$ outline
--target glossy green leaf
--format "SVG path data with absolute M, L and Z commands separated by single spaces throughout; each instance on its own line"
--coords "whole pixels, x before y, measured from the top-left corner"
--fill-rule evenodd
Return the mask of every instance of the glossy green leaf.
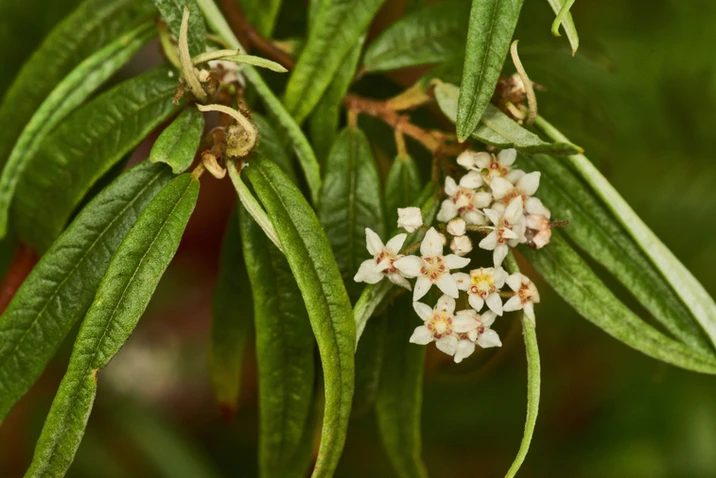
M 272 37 L 273 32 L 283 0 L 237 0 L 241 7 L 243 12 L 250 24 L 254 26 L 261 35 L 268 38 Z
M 637 316 L 613 294 L 584 261 L 564 239 L 559 231 L 554 230 L 549 245 L 538 251 L 523 247 L 522 251 L 544 279 L 551 285 L 554 290 L 582 316 L 618 340 L 651 357 L 682 368 L 703 373 L 716 374 L 716 359 L 711 355 L 705 355 L 663 334 Z
M 242 70 L 247 81 L 254 86 L 270 117 L 290 140 L 300 165 L 302 169 L 309 189 L 312 202 L 317 206 L 321 187 L 321 178 L 320 167 L 312 147 L 301 129 L 255 68 L 247 65 Z M 204 13 L 211 28 L 215 31 L 233 48 L 244 51 L 242 47 L 213 0 L 196 0 Z
M 0 130 L 0 165 L 4 165 L 20 134 L 37 109 L 51 92 L 75 67 L 92 54 L 113 42 L 116 38 L 138 26 L 150 18 L 154 10 L 153 6 L 142 0 L 87 0 L 55 27 L 39 47 L 26 62 L 7 91 L 0 107 L 0 122 L 3 126 Z
M 301 294 L 284 255 L 269 242 L 261 229 L 245 211 L 241 211 L 241 235 L 245 259 L 252 288 L 255 320 L 259 392 L 259 467 L 261 477 L 305 477 L 312 453 L 311 443 L 306 447 L 304 436 L 306 429 L 314 430 L 313 409 L 315 371 L 315 343 L 306 309 L 302 304 Z
M 66 77 L 58 84 L 36 111 L 22 132 L 10 154 L 0 177 L 0 238 L 6 234 L 10 204 L 20 177 L 38 150 L 41 143 L 72 110 L 82 103 L 99 87 L 131 58 L 153 35 L 155 30 L 152 23 L 145 23 L 106 46 L 82 62 Z
M 164 166 L 144 162 L 122 175 L 90 202 L 42 258 L 16 293 L 11 303 L 0 318 L 0 420 L 4 419 L 10 409 L 40 376 L 43 370 L 72 328 L 84 315 L 93 300 L 100 281 L 114 253 L 139 214 L 171 177 L 171 172 Z
M 716 302 L 699 282 L 648 227 L 626 202 L 611 184 L 584 155 L 568 156 L 568 160 L 578 175 L 591 187 L 657 268 L 686 305 L 711 340 L 712 344 L 716 345 Z M 567 138 L 539 116 L 537 125 L 557 141 L 568 141 Z
M 326 232 L 350 297 L 355 301 L 361 290 L 361 285 L 352 280 L 363 260 L 367 259 L 369 255 L 365 246 L 366 228 L 370 228 L 386 241 L 385 234 L 381 184 L 367 137 L 357 128 L 349 126 L 340 133 L 329 153 L 318 214 L 321 224 Z
M 192 57 L 204 52 L 206 48 L 206 28 L 203 15 L 198 6 L 196 0 L 152 0 L 163 18 L 169 26 L 175 38 L 179 38 L 180 28 L 185 6 L 189 8 L 190 15 L 189 17 L 188 36 L 189 52 Z
M 190 107 L 183 110 L 180 114 L 159 136 L 152 147 L 149 158 L 151 162 L 162 162 L 168 164 L 176 175 L 183 172 L 191 166 L 198 149 L 204 129 L 205 123 L 203 114 L 195 108 Z
M 53 402 L 35 450 L 34 456 L 26 477 L 63 476 L 71 464 L 87 424 L 97 390 L 97 374 L 113 357 L 128 339 L 146 308 L 159 281 L 174 255 L 198 197 L 199 183 L 189 173 L 175 178 L 162 189 L 142 212 L 122 242 L 109 265 L 77 336 L 68 368 Z
M 425 347 L 412 344 L 408 341 L 419 322 L 411 320 L 414 314 L 409 296 L 403 296 L 386 312 L 387 320 L 387 330 L 384 347 L 385 352 L 381 374 L 381 380 L 376 402 L 376 414 L 381 440 L 388 457 L 399 478 L 421 478 L 428 476 L 421 458 L 421 430 L 422 394 L 425 354 Z
M 324 0 L 317 14 L 305 45 L 287 84 L 284 102 L 287 109 L 299 124 L 310 114 L 333 80 L 344 59 L 367 29 L 373 17 L 385 0 Z
M 562 155 L 580 153 L 582 149 L 566 141 L 558 141 L 551 143 L 543 141 L 540 137 L 524 128 L 510 118 L 493 105 L 489 103 L 484 109 L 484 115 L 472 133 L 471 137 L 489 145 L 503 149 L 513 148 L 525 153 L 547 153 Z M 447 118 L 455 123 L 457 114 L 459 89 L 454 85 L 436 81 L 435 96 L 440 108 Z
M 469 0 L 450 0 L 427 5 L 400 19 L 388 27 L 368 46 L 363 62 L 363 68 L 368 72 L 388 71 L 413 66 L 444 62 L 453 57 L 462 58 L 465 48 L 470 4 Z
M 569 225 L 560 230 L 575 244 L 615 276 L 669 333 L 689 346 L 704 353 L 711 353 L 712 349 L 707 337 L 686 306 L 654 265 L 620 225 L 608 209 L 589 189 L 562 160 L 547 156 L 537 155 L 532 157 L 520 157 L 518 161 L 521 167 L 528 171 L 539 170 L 541 174 L 539 197 L 552 209 L 552 217 L 557 220 L 569 220 Z
M 356 343 L 358 342 L 363 332 L 367 322 L 374 313 L 378 307 L 388 296 L 395 286 L 389 280 L 385 279 L 378 283 L 365 286 L 359 298 L 355 303 L 353 311 L 356 328 Z M 423 224 L 429 226 L 434 220 L 439 208 L 439 201 L 436 192 L 436 187 L 433 183 L 429 183 L 424 189 L 420 196 L 414 205 L 421 208 L 423 219 Z M 424 235 L 423 231 L 419 229 L 408 235 L 403 248 L 406 248 L 420 241 Z
M 218 406 L 225 418 L 230 420 L 236 409 L 240 391 L 240 385 L 246 345 L 250 338 L 253 321 L 253 306 L 251 290 L 244 260 L 239 229 L 238 216 L 235 212 L 230 216 L 221 252 L 219 274 L 212 301 L 212 319 L 208 359 L 210 375 Z
M 416 163 L 411 156 L 402 156 L 398 155 L 394 160 L 386 178 L 385 187 L 386 222 L 387 230 L 392 230 L 397 227 L 397 208 L 405 208 L 414 205 L 420 194 L 422 184 L 419 171 Z
M 332 82 L 319 101 L 309 119 L 309 125 L 310 135 L 315 152 L 324 167 L 327 155 L 338 134 L 340 119 L 340 114 L 343 100 L 353 80 L 364 41 L 363 35 L 357 44 L 352 48 L 344 59 Z
M 355 359 L 356 374 L 355 379 L 355 392 L 353 400 L 352 413 L 354 417 L 363 415 L 371 411 L 374 407 L 381 378 L 381 370 L 384 358 L 384 345 L 387 319 L 383 314 L 370 321 L 362 335 L 362 339 L 356 350 Z
M 571 12 L 567 12 L 565 18 L 560 23 L 566 34 L 572 50 L 572 54 L 574 55 L 578 49 L 579 45 L 579 39 L 578 34 Z M 567 0 L 547 0 L 555 14 L 559 14 Z
M 158 125 L 179 108 L 171 102 L 177 83 L 177 76 L 174 70 L 168 67 L 159 67 L 119 84 L 78 109 L 47 137 L 26 168 L 27 173 L 20 178 L 12 209 L 12 218 L 21 239 L 41 250 L 46 249 L 63 229 L 73 211 L 95 182 L 101 177 L 118 161 L 135 147 Z
M 494 93 L 500 73 L 509 49 L 522 5 L 523 0 L 473 0 L 470 14 L 463 72 L 456 118 L 456 128 L 459 141 L 465 141 L 476 129 Z
M 318 458 L 313 473 L 313 477 L 327 477 L 333 475 L 345 441 L 354 387 L 354 366 L 355 328 L 350 303 L 329 243 L 315 214 L 301 193 L 285 174 L 273 163 L 257 155 L 245 171 L 259 198 L 272 220 L 283 246 L 288 262 L 301 292 L 318 345 L 324 376 L 325 398 L 323 426 Z
M 512 478 L 516 475 L 523 463 L 528 453 L 534 432 L 538 415 L 541 387 L 541 368 L 539 352 L 536 334 L 536 326 L 526 314 L 520 313 L 527 363 L 527 407 L 524 432 L 518 453 L 507 473 L 505 478 Z M 519 266 L 511 252 L 506 259 L 506 265 L 510 272 L 514 273 L 519 272 Z

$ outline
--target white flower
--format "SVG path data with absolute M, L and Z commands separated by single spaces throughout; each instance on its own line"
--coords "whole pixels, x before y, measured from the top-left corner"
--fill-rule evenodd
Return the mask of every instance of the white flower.
M 363 261 L 354 277 L 354 281 L 372 284 L 379 283 L 386 275 L 389 280 L 395 284 L 405 288 L 411 290 L 410 284 L 398 271 L 395 266 L 395 261 L 403 256 L 398 253 L 402 247 L 407 237 L 405 233 L 397 235 L 391 239 L 384 246 L 380 238 L 375 232 L 366 227 L 366 245 L 369 252 L 374 258 Z
M 456 217 L 448 222 L 447 227 L 447 231 L 450 235 L 455 236 L 461 236 L 465 235 L 466 231 L 466 223 L 464 219 L 460 217 Z
M 478 244 L 480 248 L 488 250 L 493 250 L 493 259 L 495 267 L 499 267 L 506 256 L 508 252 L 508 245 L 513 247 L 525 240 L 524 235 L 524 217 L 522 214 L 522 200 L 521 196 L 517 196 L 505 209 L 502 215 L 497 209 L 485 209 L 485 213 L 490 219 L 494 226 L 492 231 Z
M 489 180 L 499 177 L 504 178 L 514 183 L 524 174 L 522 171 L 512 168 L 513 163 L 515 162 L 517 153 L 515 149 L 504 149 L 496 157 L 493 155 L 476 157 L 475 165 L 475 169 L 482 171 L 486 169 Z
M 453 322 L 453 330 L 457 333 L 458 343 L 454 356 L 454 360 L 457 364 L 469 356 L 474 352 L 476 344 L 483 348 L 496 347 L 501 346 L 502 344 L 497 333 L 488 327 L 494 322 L 496 316 L 491 310 L 481 314 L 472 309 L 455 312 Z
M 425 235 L 420 247 L 421 257 L 413 256 L 406 256 L 394 261 L 394 267 L 405 277 L 417 277 L 414 289 L 413 301 L 416 301 L 423 297 L 434 283 L 445 294 L 451 297 L 457 298 L 459 294 L 455 280 L 449 270 L 465 267 L 471 260 L 452 254 L 443 257 L 444 237 L 431 227 Z
M 475 166 L 480 162 L 481 164 L 488 163 L 492 160 L 493 156 L 487 152 L 478 152 L 470 150 L 464 150 L 457 158 L 457 163 L 466 169 L 476 171 L 480 171 L 482 168 Z
M 548 216 L 535 214 L 526 215 L 525 224 L 527 229 L 526 236 L 527 241 L 537 249 L 540 249 L 550 242 L 551 236 L 551 225 Z
M 507 278 L 506 282 L 511 289 L 515 291 L 515 295 L 506 302 L 503 307 L 503 311 L 515 311 L 523 308 L 525 313 L 531 320 L 534 324 L 535 319 L 534 308 L 534 303 L 540 303 L 540 298 L 539 293 L 533 282 L 527 277 L 520 273 L 514 273 Z
M 492 202 L 492 195 L 488 192 L 475 190 L 485 184 L 479 172 L 472 171 L 461 178 L 459 185 L 450 176 L 446 177 L 444 191 L 450 197 L 442 202 L 440 211 L 437 216 L 438 221 L 443 222 L 447 222 L 459 215 L 465 220 L 467 224 L 482 225 L 486 223 L 484 216 L 480 211 L 481 208 L 489 207 Z
M 470 271 L 470 275 L 463 273 L 458 273 L 454 274 L 458 285 L 458 289 L 468 292 L 469 305 L 479 312 L 485 303 L 491 311 L 500 316 L 503 314 L 502 300 L 499 294 L 501 288 L 503 287 L 508 276 L 507 272 L 501 267 L 495 267 L 493 268 L 481 268 Z
M 467 333 L 481 324 L 471 316 L 459 316 L 453 315 L 455 308 L 455 299 L 444 294 L 438 301 L 434 308 L 420 302 L 413 302 L 414 310 L 423 321 L 423 325 L 416 328 L 410 339 L 411 343 L 426 345 L 434 341 L 438 349 L 447 354 L 453 356 L 458 350 L 458 333 Z
M 471 252 L 473 248 L 472 242 L 468 236 L 465 235 L 461 236 L 457 236 L 453 238 L 450 244 L 450 248 L 456 255 L 460 256 L 464 256 Z
M 422 212 L 420 208 L 416 207 L 409 207 L 407 208 L 398 208 L 398 218 L 397 227 L 402 228 L 408 232 L 411 233 L 423 226 Z

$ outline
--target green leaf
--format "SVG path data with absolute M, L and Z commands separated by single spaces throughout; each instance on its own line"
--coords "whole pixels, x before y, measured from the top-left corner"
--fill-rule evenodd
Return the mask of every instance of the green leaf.
M 366 286 L 358 299 L 355 303 L 353 311 L 356 328 L 356 343 L 358 342 L 363 332 L 367 322 L 374 313 L 378 307 L 386 298 L 395 286 L 389 280 L 385 279 L 378 283 Z M 436 187 L 433 183 L 428 183 L 414 205 L 421 207 L 424 226 L 429 226 L 434 220 L 439 208 L 440 202 L 438 198 Z M 403 248 L 406 248 L 420 241 L 424 235 L 423 231 L 419 229 L 408 235 Z M 395 231 L 394 235 L 399 232 Z
M 287 84 L 284 103 L 299 125 L 310 114 L 331 83 L 346 56 L 366 31 L 373 17 L 385 0 L 324 0 L 319 9 L 305 45 Z
M 193 56 L 203 53 L 206 49 L 206 28 L 203 15 L 198 6 L 196 0 L 152 0 L 152 1 L 170 28 L 175 38 L 179 38 L 181 23 L 185 6 L 189 8 L 188 42 L 190 55 Z
M 87 0 L 53 29 L 41 45 L 25 63 L 4 97 L 0 109 L 0 122 L 3 126 L 0 130 L 0 165 L 4 165 L 18 137 L 39 106 L 56 86 L 79 64 L 89 56 L 116 40 L 119 36 L 131 30 L 150 18 L 154 11 L 153 7 L 143 0 Z
M 568 156 L 568 160 L 578 175 L 591 187 L 657 268 L 686 305 L 709 337 L 712 343 L 716 346 L 716 304 L 713 299 L 699 282 L 648 227 L 600 172 L 586 157 L 581 155 Z M 563 135 L 543 119 L 538 117 L 537 125 L 551 137 L 559 141 L 569 141 Z
M 676 338 L 693 348 L 707 354 L 713 350 L 707 338 L 687 307 L 653 264 L 622 227 L 604 204 L 589 189 L 564 162 L 552 157 L 538 155 L 531 157 L 519 157 L 520 166 L 529 171 L 541 171 L 539 195 L 552 211 L 552 217 L 561 220 L 568 220 L 570 224 L 561 230 L 575 244 L 615 276 L 653 316 Z
M 566 141 L 559 141 L 552 143 L 545 142 L 535 134 L 525 129 L 502 112 L 492 104 L 488 104 L 479 124 L 470 136 L 486 144 L 503 149 L 514 148 L 523 153 L 549 153 L 559 155 L 573 154 L 582 152 L 581 148 Z M 459 91 L 457 87 L 451 84 L 435 81 L 435 96 L 440 108 L 447 118 L 454 122 L 456 118 Z
M 171 172 L 163 165 L 154 165 L 145 161 L 122 175 L 91 201 L 41 259 L 16 293 L 11 303 L 0 318 L 0 421 L 37 379 L 74 325 L 83 317 L 93 300 L 100 281 L 114 253 L 142 210 L 171 178 Z
M 315 109 L 309 118 L 309 128 L 313 146 L 317 156 L 321 160 L 321 164 L 325 166 L 326 158 L 338 134 L 341 108 L 344 97 L 348 91 L 354 77 L 365 37 L 361 36 L 357 45 L 352 48 L 344 59 L 332 82 L 317 104 Z
M 259 33 L 264 37 L 271 38 L 281 6 L 283 0 L 237 0 L 249 23 L 254 26 Z
M 119 84 L 78 109 L 47 137 L 27 166 L 26 173 L 20 179 L 11 213 L 19 236 L 25 242 L 41 250 L 45 250 L 63 229 L 73 211 L 94 183 L 108 171 L 114 164 L 135 147 L 158 125 L 176 111 L 178 107 L 171 102 L 177 83 L 176 73 L 170 67 L 159 67 Z
M 298 184 L 296 173 L 291 158 L 284 147 L 284 143 L 269 121 L 263 116 L 256 113 L 252 113 L 251 119 L 257 127 L 260 133 L 260 141 L 254 150 L 264 157 L 269 159 L 278 165 L 281 169 L 291 180 L 294 184 Z
M 386 178 L 385 187 L 386 222 L 387 230 L 391 230 L 397 227 L 397 221 L 398 217 L 397 208 L 405 208 L 413 205 L 419 196 L 422 183 L 420 177 L 420 173 L 416 164 L 412 157 L 398 155 L 394 160 Z
M 458 140 L 463 142 L 473 133 L 481 119 L 494 93 L 501 70 L 509 49 L 522 5 L 523 0 L 473 0 L 470 15 L 465 54 L 463 73 L 458 102 L 456 123 Z
M 221 252 L 219 274 L 213 297 L 212 310 L 212 320 L 208 361 L 213 388 L 219 408 L 226 419 L 230 419 L 236 410 L 240 389 L 241 377 L 246 345 L 250 335 L 253 321 L 253 306 L 250 286 L 243 255 L 237 213 L 233 212 L 230 217 Z
M 506 474 L 506 478 L 512 478 L 516 475 L 523 463 L 529 450 L 538 417 L 541 383 L 541 369 L 539 352 L 536 334 L 536 325 L 522 312 L 521 318 L 527 363 L 527 408 L 524 433 L 517 456 Z M 519 272 L 519 266 L 511 252 L 506 259 L 506 264 L 510 272 L 515 273 Z
M 355 393 L 353 398 L 352 413 L 354 417 L 363 415 L 371 411 L 375 403 L 381 378 L 381 371 L 384 355 L 384 344 L 386 332 L 386 326 L 388 319 L 384 314 L 369 322 L 362 336 L 363 339 L 357 347 L 355 357 Z
M 716 374 L 716 359 L 693 350 L 689 347 L 666 336 L 638 317 L 611 292 L 584 261 L 564 239 L 558 230 L 554 230 L 549 245 L 538 251 L 527 248 L 520 249 L 544 279 L 554 288 L 556 292 L 582 316 L 618 340 L 651 357 L 682 368 L 703 373 Z
M 146 207 L 124 239 L 109 265 L 77 336 L 68 368 L 53 402 L 36 447 L 32 462 L 25 477 L 63 476 L 71 464 L 84 432 L 97 390 L 97 374 L 114 356 L 128 339 L 146 308 L 159 281 L 174 255 L 198 197 L 199 183 L 188 173 L 169 182 Z
M 270 117 L 281 127 L 282 131 L 290 140 L 302 169 L 309 189 L 312 202 L 317 206 L 321 187 L 321 178 L 320 167 L 314 152 L 304 133 L 257 71 L 256 69 L 250 66 L 245 66 L 242 71 L 247 81 L 253 85 L 267 110 Z M 211 27 L 215 31 L 233 48 L 244 51 L 225 19 L 212 0 L 197 0 Z
M 318 345 L 324 375 L 325 397 L 323 428 L 318 457 L 313 474 L 314 478 L 332 476 L 345 442 L 354 386 L 354 366 L 355 328 L 350 303 L 329 243 L 316 216 L 300 192 L 277 166 L 258 155 L 245 170 L 259 198 L 272 220 L 283 246 L 289 264 L 301 292 Z
M 451 0 L 427 5 L 400 19 L 388 27 L 368 46 L 363 62 L 363 69 L 368 72 L 388 71 L 413 66 L 444 62 L 452 57 L 462 58 L 467 30 L 470 4 L 468 0 Z
M 578 34 L 571 12 L 567 12 L 564 20 L 560 22 L 561 25 L 564 29 L 572 49 L 572 54 L 574 55 L 578 49 L 579 45 L 579 39 Z M 559 14 L 567 0 L 547 0 L 555 14 Z
M 314 339 L 306 309 L 302 304 L 301 294 L 284 255 L 269 242 L 263 232 L 248 214 L 242 210 L 240 214 L 243 249 L 253 295 L 256 335 L 256 348 L 259 390 L 259 468 L 261 477 L 305 477 L 312 453 L 311 442 L 306 446 L 304 435 L 306 429 L 314 430 L 313 407 L 315 372 L 316 368 Z
M 45 100 L 32 117 L 18 139 L 0 176 L 0 238 L 6 234 L 9 208 L 19 180 L 43 141 L 69 113 L 82 103 L 100 86 L 130 59 L 154 34 L 153 23 L 145 23 L 100 50 L 81 63 L 66 77 L 61 81 Z
M 327 235 L 350 297 L 355 300 L 360 293 L 361 286 L 352 279 L 363 261 L 369 256 L 365 246 L 366 228 L 370 228 L 385 240 L 382 195 L 380 181 L 368 140 L 363 132 L 354 127 L 348 126 L 340 133 L 333 146 L 327 159 L 326 175 L 323 184 L 318 215 L 321 223 Z
M 376 402 L 377 421 L 383 446 L 394 469 L 400 478 L 418 478 L 427 477 L 427 472 L 421 458 L 421 432 L 422 390 L 425 355 L 425 347 L 415 345 L 408 341 L 417 325 L 411 320 L 413 316 L 412 303 L 408 296 L 403 296 L 387 312 L 388 321 L 384 349 L 384 356 L 380 385 Z
M 150 161 L 167 163 L 175 174 L 182 173 L 190 167 L 198 150 L 203 132 L 205 123 L 203 114 L 195 108 L 189 107 L 182 111 L 178 117 L 160 134 L 152 147 L 150 154 Z

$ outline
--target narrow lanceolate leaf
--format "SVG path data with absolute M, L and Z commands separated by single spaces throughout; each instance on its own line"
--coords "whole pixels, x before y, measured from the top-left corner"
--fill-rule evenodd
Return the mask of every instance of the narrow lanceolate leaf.
M 604 204 L 575 174 L 563 161 L 548 156 L 536 155 L 531 157 L 520 157 L 519 164 L 528 171 L 536 170 L 541 172 L 539 195 L 544 202 L 549 205 L 554 219 L 569 221 L 569 225 L 562 230 L 576 245 L 613 274 L 642 305 L 657 320 L 675 337 L 696 350 L 706 353 L 714 353 L 708 338 L 688 308 L 650 260 L 622 227 Z
M 153 6 L 143 0 L 86 0 L 64 20 L 57 25 L 40 46 L 27 61 L 4 96 L 0 109 L 0 122 L 3 126 L 0 130 L 0 166 L 4 164 L 18 137 L 36 110 L 55 87 L 79 64 L 88 57 L 113 41 L 121 35 L 131 30 L 150 18 L 154 11 Z
M 265 37 L 271 38 L 282 2 L 282 0 L 237 0 L 250 24 L 253 25 L 260 34 Z
M 103 83 L 133 56 L 154 34 L 154 25 L 150 22 L 142 25 L 122 36 L 97 52 L 78 65 L 72 72 L 59 83 L 40 106 L 25 127 L 11 152 L 0 177 L 0 238 L 6 234 L 10 204 L 20 177 L 25 171 L 42 142 L 70 112 L 83 102 Z
M 365 246 L 366 228 L 370 228 L 386 241 L 384 224 L 382 196 L 379 177 L 368 141 L 363 132 L 349 125 L 340 133 L 329 154 L 320 202 L 319 217 L 321 224 L 326 232 L 350 297 L 355 300 L 360 293 L 361 286 L 352 279 L 363 260 L 369 257 Z
M 256 113 L 252 113 L 252 120 L 258 129 L 260 136 L 260 140 L 255 149 L 259 154 L 277 164 L 286 175 L 291 179 L 294 184 L 298 184 L 295 170 L 291 158 L 284 147 L 284 143 L 272 125 L 270 121 L 263 116 Z
M 542 276 L 566 302 L 570 304 L 579 314 L 617 339 L 651 357 L 686 369 L 704 373 L 716 374 L 716 359 L 712 355 L 705 355 L 663 334 L 637 316 L 609 290 L 584 261 L 562 237 L 560 232 L 555 230 L 549 245 L 538 251 L 525 248 L 522 251 Z
M 198 149 L 204 129 L 205 122 L 203 114 L 197 108 L 189 107 L 182 111 L 178 117 L 160 134 L 152 147 L 149 158 L 151 162 L 162 162 L 168 164 L 176 175 L 183 172 L 191 166 Z
M 357 347 L 355 358 L 355 392 L 353 400 L 352 411 L 353 416 L 360 416 L 373 410 L 376 399 L 381 378 L 381 370 L 384 358 L 384 345 L 386 330 L 387 317 L 382 315 L 372 320 L 367 326 L 362 336 L 362 340 Z
M 456 127 L 459 141 L 465 141 L 475 130 L 492 97 L 516 27 L 523 0 L 473 0 L 470 15 L 465 54 L 465 58 L 457 112 Z
M 409 339 L 416 325 L 412 318 L 412 304 L 408 297 L 404 295 L 387 312 L 387 330 L 384 346 L 384 356 L 379 389 L 376 402 L 376 416 L 382 443 L 388 457 L 399 478 L 419 478 L 426 477 L 427 473 L 421 458 L 421 423 L 423 371 L 425 356 L 425 348 L 410 343 Z
M 212 320 L 208 361 L 211 379 L 218 406 L 226 419 L 231 419 L 236 409 L 240 391 L 240 384 L 246 344 L 250 337 L 253 320 L 253 309 L 252 296 L 243 256 L 237 213 L 233 213 L 230 217 L 221 252 L 219 275 L 215 289 L 212 306 Z
M 144 162 L 123 174 L 88 204 L 67 229 L 45 254 L 19 289 L 0 319 L 0 421 L 38 378 L 73 326 L 83 317 L 93 300 L 100 281 L 114 253 L 141 211 L 171 178 L 171 172 L 163 165 L 154 165 Z
M 175 38 L 179 38 L 181 22 L 185 6 L 189 8 L 190 16 L 189 15 L 188 38 L 189 50 L 191 57 L 204 52 L 206 48 L 206 28 L 203 15 L 198 6 L 196 0 L 152 0 L 163 18 L 169 26 Z
M 53 402 L 35 450 L 34 456 L 26 477 L 64 476 L 71 464 L 84 432 L 97 390 L 97 374 L 120 349 L 129 337 L 147 306 L 160 279 L 178 247 L 181 237 L 195 205 L 200 183 L 187 173 L 168 183 L 143 211 L 117 250 L 101 282 L 95 298 L 82 324 L 75 343 L 68 368 Z
M 313 473 L 313 477 L 328 477 L 333 475 L 345 441 L 354 387 L 354 363 L 355 329 L 350 303 L 329 243 L 317 218 L 301 193 L 277 166 L 258 155 L 245 170 L 259 198 L 272 220 L 284 248 L 287 260 L 301 292 L 318 345 L 324 375 L 325 399 L 322 435 L 317 461 Z
M 303 439 L 307 429 L 314 430 L 313 406 L 316 364 L 314 359 L 315 343 L 306 309 L 303 305 L 300 291 L 284 255 L 269 242 L 259 227 L 245 211 L 241 211 L 241 236 L 246 264 L 252 290 L 255 315 L 256 344 L 259 390 L 259 467 L 261 477 L 305 477 L 312 453 L 312 441 Z
M 363 68 L 368 72 L 389 71 L 412 66 L 439 63 L 455 57 L 461 58 L 465 51 L 465 39 L 467 32 L 470 4 L 469 0 L 451 0 L 425 6 L 398 20 L 385 30 L 368 46 L 363 62 Z
M 579 39 L 578 34 L 571 12 L 568 12 L 561 24 L 566 34 L 572 49 L 572 54 L 575 54 L 579 46 Z M 563 6 L 566 2 L 566 0 L 547 0 L 556 15 L 561 11 Z
M 541 366 L 535 324 L 526 314 L 522 313 L 521 321 L 527 362 L 527 408 L 524 432 L 518 453 L 507 473 L 505 478 L 512 478 L 516 475 L 523 463 L 528 453 L 535 429 L 538 413 L 541 388 Z M 507 268 L 513 273 L 519 272 L 519 266 L 511 252 L 506 259 Z
M 585 156 L 581 154 L 567 157 L 577 173 L 594 191 L 611 211 L 624 228 L 659 270 L 666 280 L 681 298 L 709 337 L 712 343 L 716 346 L 716 303 L 702 285 L 648 227 L 600 172 Z M 563 135 L 543 119 L 538 116 L 538 126 L 557 141 L 569 141 Z
M 242 71 L 248 82 L 254 86 L 270 117 L 280 129 L 290 140 L 300 165 L 302 169 L 309 189 L 312 202 L 317 206 L 321 187 L 321 178 L 320 167 L 312 147 L 301 129 L 255 68 L 246 65 Z M 243 48 L 234 34 L 213 0 L 196 0 L 206 17 L 210 27 L 224 39 L 230 47 L 244 52 Z
M 394 230 L 397 226 L 397 208 L 405 208 L 414 205 L 420 194 L 422 184 L 419 171 L 417 165 L 412 157 L 397 155 L 386 177 L 385 190 L 386 222 L 387 230 Z
M 311 112 L 331 83 L 343 60 L 367 29 L 373 17 L 385 0 L 325 0 L 318 11 L 306 44 L 298 60 L 287 86 L 284 103 L 299 125 Z
M 353 80 L 365 37 L 361 36 L 357 45 L 352 48 L 344 59 L 333 81 L 319 101 L 309 119 L 310 136 L 317 156 L 321 160 L 321 164 L 325 166 L 326 158 L 337 136 L 339 127 L 342 102 Z
M 574 154 L 582 152 L 582 148 L 565 141 L 558 141 L 551 143 L 543 141 L 540 137 L 524 128 L 510 118 L 492 104 L 488 104 L 484 110 L 484 114 L 479 123 L 471 134 L 472 137 L 486 144 L 504 149 L 513 148 L 525 153 L 549 153 L 559 155 Z M 435 97 L 442 112 L 451 121 L 455 122 L 457 115 L 459 88 L 452 84 L 435 81 Z
M 41 250 L 46 249 L 63 229 L 73 211 L 94 183 L 108 171 L 112 166 L 141 142 L 151 130 L 176 111 L 177 107 L 171 102 L 177 83 L 177 74 L 169 67 L 159 67 L 120 84 L 78 109 L 45 139 L 36 154 L 26 167 L 27 173 L 20 178 L 11 212 L 19 237 L 24 241 Z
M 382 279 L 379 283 L 365 286 L 359 298 L 355 303 L 353 311 L 356 328 L 356 344 L 363 332 L 367 322 L 379 306 L 396 286 L 386 279 Z M 424 225 L 429 227 L 437 214 L 440 203 L 437 198 L 436 191 L 436 187 L 433 183 L 429 183 L 423 190 L 420 196 L 413 205 L 421 208 Z M 406 248 L 418 242 L 422 239 L 424 232 L 420 229 L 408 235 L 403 247 Z M 396 230 L 393 236 L 399 232 Z

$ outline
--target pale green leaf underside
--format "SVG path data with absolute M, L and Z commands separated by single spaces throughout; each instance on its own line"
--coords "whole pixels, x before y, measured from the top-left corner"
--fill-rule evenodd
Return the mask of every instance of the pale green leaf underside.
M 571 12 L 569 12 L 561 23 L 561 25 L 566 34 L 572 50 L 572 54 L 574 55 L 578 49 L 579 45 L 579 36 Z M 559 13 L 566 2 L 563 0 L 547 0 L 555 14 Z
M 203 15 L 199 9 L 196 0 L 152 0 L 163 18 L 169 26 L 175 38 L 179 38 L 181 22 L 185 6 L 188 7 L 190 12 L 188 30 L 188 40 L 190 55 L 193 56 L 203 53 L 206 48 L 206 28 Z

